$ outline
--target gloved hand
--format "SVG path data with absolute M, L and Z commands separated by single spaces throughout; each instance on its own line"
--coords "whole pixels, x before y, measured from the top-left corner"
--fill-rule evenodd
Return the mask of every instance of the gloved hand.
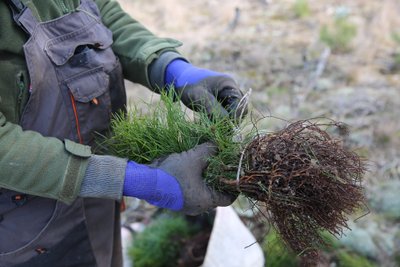
M 190 150 L 180 153 L 172 154 L 165 158 L 156 160 L 148 166 L 129 161 L 127 166 L 125 179 L 123 189 L 123 195 L 142 199 L 156 206 L 182 212 L 189 215 L 197 215 L 219 206 L 228 206 L 234 201 L 234 197 L 216 191 L 211 188 L 204 182 L 202 174 L 207 166 L 207 159 L 215 153 L 216 148 L 210 143 L 204 143 Z
M 236 83 L 230 76 L 205 69 L 198 68 L 181 59 L 175 59 L 167 65 L 165 73 L 165 83 L 174 85 L 176 93 L 181 97 L 181 101 L 188 107 L 196 111 L 204 109 L 209 115 L 214 113 L 224 116 L 229 116 L 232 118 L 240 118 L 247 113 L 247 108 L 244 102 L 238 105 L 243 96 Z

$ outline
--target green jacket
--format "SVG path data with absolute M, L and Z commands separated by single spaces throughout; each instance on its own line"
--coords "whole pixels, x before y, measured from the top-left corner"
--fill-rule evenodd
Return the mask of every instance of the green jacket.
M 44 137 L 35 132 L 22 130 L 18 123 L 25 105 L 28 99 L 29 78 L 22 48 L 28 37 L 14 22 L 9 9 L 4 1 L 0 1 L 0 187 L 9 189 L 24 193 L 58 199 L 67 203 L 71 202 L 78 196 L 91 152 L 89 147 L 68 141 L 64 142 L 55 138 Z M 173 50 L 181 44 L 173 39 L 159 38 L 155 36 L 123 11 L 117 2 L 109 0 L 95 0 L 101 12 L 103 22 L 113 33 L 114 44 L 113 49 L 122 63 L 125 78 L 151 88 L 147 70 L 150 63 L 159 56 L 163 51 Z M 80 0 L 22 0 L 40 21 L 50 20 L 73 11 L 79 5 Z

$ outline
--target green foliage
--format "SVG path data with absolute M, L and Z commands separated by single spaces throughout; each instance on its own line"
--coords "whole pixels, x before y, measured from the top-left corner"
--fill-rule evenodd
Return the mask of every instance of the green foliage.
M 377 267 L 375 263 L 372 262 L 365 257 L 360 255 L 353 251 L 348 249 L 341 246 L 339 241 L 335 237 L 328 233 L 324 232 L 323 236 L 326 243 L 330 245 L 323 250 L 333 256 L 333 261 L 336 262 L 336 266 L 341 267 Z
M 396 32 L 393 32 L 392 35 L 393 42 L 394 40 L 399 46 L 400 44 L 400 33 Z
M 295 254 L 290 252 L 289 251 L 279 237 L 276 232 L 271 230 L 264 241 L 263 248 L 265 256 L 266 267 L 285 267 L 292 266 L 290 267 L 298 266 L 299 262 Z
M 278 95 L 286 95 L 290 93 L 290 89 L 285 87 L 270 87 L 267 89 L 267 93 L 270 97 Z
M 162 95 L 160 102 L 148 106 L 149 112 L 145 114 L 135 107 L 132 107 L 126 116 L 117 116 L 112 121 L 113 136 L 106 140 L 107 146 L 111 148 L 111 153 L 121 157 L 125 157 L 140 163 L 148 163 L 157 158 L 171 154 L 186 151 L 204 142 L 211 141 L 217 145 L 219 152 L 216 156 L 211 159 L 206 176 L 206 179 L 211 182 L 222 176 L 225 178 L 236 178 L 236 170 L 227 171 L 229 164 L 233 164 L 237 167 L 239 160 L 241 146 L 241 142 L 234 141 L 235 127 L 230 120 L 216 116 L 210 120 L 204 112 L 199 112 L 195 114 L 195 118 L 191 119 L 186 111 L 181 106 L 179 102 L 174 102 L 172 96 L 166 95 Z
M 264 241 L 263 247 L 264 253 L 266 256 L 266 263 L 268 267 L 294 267 L 300 265 L 299 257 L 295 254 L 290 252 L 275 231 L 270 231 Z M 366 258 L 350 250 L 343 248 L 339 243 L 337 239 L 330 234 L 325 231 L 322 235 L 327 244 L 330 246 L 325 248 L 322 253 L 326 252 L 330 257 L 331 262 L 335 262 L 337 267 L 377 267 L 377 265 Z
M 177 266 L 177 260 L 178 260 L 183 241 L 191 235 L 194 230 L 182 216 L 177 216 L 173 217 L 160 217 L 156 219 L 141 233 L 135 236 L 133 244 L 129 251 L 129 255 L 131 256 L 135 267 L 173 267 Z
M 395 43 L 400 46 L 400 33 L 397 32 L 393 32 L 392 34 L 392 38 Z M 400 53 L 395 53 L 394 56 L 395 65 L 400 65 Z
M 149 113 L 144 114 L 136 107 L 132 107 L 126 116 L 118 116 L 113 119 L 112 123 L 113 135 L 108 142 L 115 154 L 122 157 L 126 157 L 140 163 L 148 163 L 155 159 L 172 153 L 185 151 L 204 141 L 208 140 L 207 135 L 204 131 L 204 128 L 194 127 L 189 123 L 186 114 L 181 110 L 181 106 L 177 103 L 174 103 L 170 97 L 164 95 L 161 102 L 154 105 L 148 104 Z
M 351 42 L 357 34 L 357 30 L 356 26 L 348 21 L 346 17 L 337 17 L 332 27 L 329 27 L 326 25 L 323 26 L 320 32 L 320 40 L 324 43 L 328 45 L 333 51 L 338 52 L 346 52 L 350 50 L 350 46 Z
M 400 267 L 400 254 L 396 254 L 394 258 L 395 262 L 397 267 Z
M 295 14 L 295 16 L 299 18 L 303 18 L 309 16 L 311 12 L 310 13 L 310 9 L 309 5 L 308 0 L 296 0 L 293 6 L 293 10 Z
M 371 262 L 366 258 L 362 256 L 343 250 L 337 251 L 337 255 L 338 267 L 377 267 L 377 265 Z
M 227 144 L 232 143 L 232 124 L 223 119 L 217 119 L 211 120 L 203 113 L 197 113 L 194 121 L 190 119 L 188 115 L 178 102 L 174 102 L 172 96 L 162 95 L 161 102 L 148 104 L 149 113 L 145 114 L 133 106 L 126 116 L 118 116 L 113 119 L 112 123 L 113 135 L 108 142 L 115 154 L 119 156 L 126 157 L 141 163 L 148 163 L 157 158 L 174 153 L 178 153 L 192 148 L 198 144 L 208 141 L 214 141 L 221 149 Z
M 396 53 L 394 56 L 394 61 L 395 65 L 400 65 L 400 53 Z
M 322 234 L 322 237 L 325 243 L 330 245 L 327 247 L 323 248 L 324 251 L 333 252 L 331 251 L 338 250 L 340 247 L 340 245 L 337 238 L 328 232 L 326 231 L 325 230 Z

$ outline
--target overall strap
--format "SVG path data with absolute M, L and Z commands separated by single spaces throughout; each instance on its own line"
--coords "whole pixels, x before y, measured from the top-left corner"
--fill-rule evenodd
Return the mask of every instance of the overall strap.
M 25 27 L 20 21 L 19 19 L 26 9 L 27 9 L 25 5 L 19 0 L 6 0 L 6 1 L 12 12 L 15 23 L 23 29 L 26 33 L 30 34 L 28 30 Z
M 13 18 L 16 24 L 24 31 L 28 34 L 31 35 L 33 31 L 38 23 L 37 19 L 34 17 L 30 9 L 26 6 L 25 6 L 21 0 L 5 0 L 10 8 L 12 12 Z
M 14 12 L 18 14 L 18 13 L 22 13 L 22 11 L 26 8 L 24 4 L 19 0 L 5 0 L 9 3 L 8 4 L 13 11 Z

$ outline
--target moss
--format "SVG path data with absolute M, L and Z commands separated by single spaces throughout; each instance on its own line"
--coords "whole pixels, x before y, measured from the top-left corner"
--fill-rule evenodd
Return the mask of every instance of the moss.
M 172 267 L 177 266 L 177 261 L 179 257 L 181 247 L 184 240 L 189 237 L 193 230 L 187 221 L 182 216 L 176 216 L 174 217 L 161 217 L 155 220 L 141 233 L 134 238 L 133 246 L 130 248 L 129 252 L 135 267 Z

